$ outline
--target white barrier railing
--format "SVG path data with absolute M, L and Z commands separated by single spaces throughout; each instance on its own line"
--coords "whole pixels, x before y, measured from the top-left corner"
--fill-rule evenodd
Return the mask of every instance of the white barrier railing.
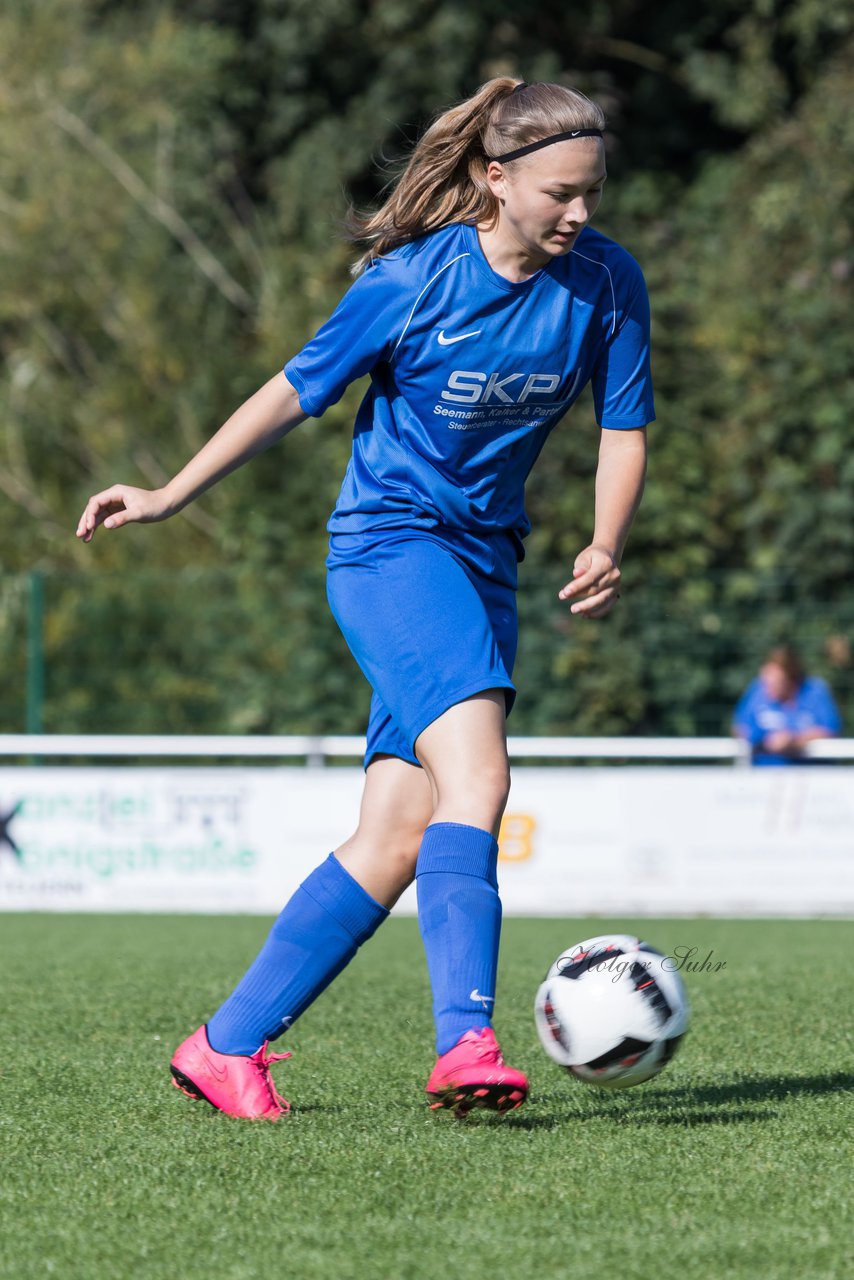
M 310 765 L 322 765 L 329 759 L 359 759 L 365 751 L 365 739 L 357 736 L 142 735 L 0 734 L 0 757 L 135 758 L 305 759 Z M 723 737 L 509 737 L 508 747 L 511 760 L 591 760 L 730 761 L 736 764 L 749 764 L 749 749 L 743 741 Z M 854 739 L 822 739 L 809 744 L 805 753 L 810 759 L 831 761 L 854 760 Z

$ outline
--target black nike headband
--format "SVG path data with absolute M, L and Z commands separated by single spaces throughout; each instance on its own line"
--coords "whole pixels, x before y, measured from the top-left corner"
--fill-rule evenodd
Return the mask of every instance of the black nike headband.
M 586 137 L 603 137 L 603 131 L 596 128 L 585 128 L 561 133 L 550 136 L 499 156 L 487 156 L 486 159 L 491 162 L 506 163 L 545 147 L 563 141 Z

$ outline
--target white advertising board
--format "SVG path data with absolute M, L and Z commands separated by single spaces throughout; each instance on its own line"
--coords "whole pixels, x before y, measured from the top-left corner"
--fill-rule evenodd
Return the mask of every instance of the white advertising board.
M 712 767 L 517 768 L 501 836 L 500 881 L 505 913 L 521 915 L 633 914 L 854 915 L 854 774 L 842 766 L 754 770 Z M 246 767 L 176 768 L 0 767 L 0 910 L 276 913 L 294 888 L 326 854 L 352 832 L 357 812 L 363 777 L 359 768 Z M 410 889 L 396 909 L 414 912 L 415 894 Z

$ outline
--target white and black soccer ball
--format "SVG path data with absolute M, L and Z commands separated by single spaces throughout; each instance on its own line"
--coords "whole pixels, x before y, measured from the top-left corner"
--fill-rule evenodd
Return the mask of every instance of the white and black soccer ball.
M 552 965 L 538 991 L 535 1003 L 535 1018 L 540 1039 L 547 1055 L 581 1081 L 608 1088 L 626 1088 L 650 1079 L 668 1065 L 688 1028 L 690 1011 L 684 987 L 674 961 L 638 938 L 622 935 L 607 935 L 586 940 L 564 951 Z

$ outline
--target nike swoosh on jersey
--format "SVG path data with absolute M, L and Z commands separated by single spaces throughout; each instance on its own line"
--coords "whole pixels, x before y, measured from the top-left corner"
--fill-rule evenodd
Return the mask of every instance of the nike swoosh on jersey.
M 471 337 L 478 336 L 482 331 L 475 331 L 451 337 L 446 337 L 443 329 L 438 334 L 438 341 L 440 345 L 445 346 L 452 345 Z

